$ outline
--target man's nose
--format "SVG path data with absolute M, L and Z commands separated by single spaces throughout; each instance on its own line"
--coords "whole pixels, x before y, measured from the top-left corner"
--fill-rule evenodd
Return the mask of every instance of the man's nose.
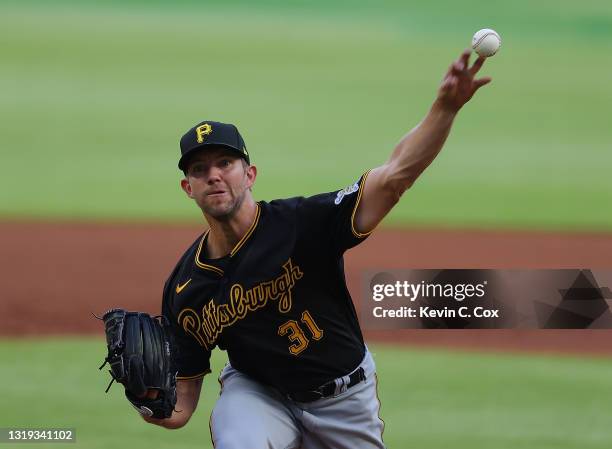
M 208 184 L 212 184 L 221 180 L 221 169 L 213 166 L 209 169 L 207 182 Z

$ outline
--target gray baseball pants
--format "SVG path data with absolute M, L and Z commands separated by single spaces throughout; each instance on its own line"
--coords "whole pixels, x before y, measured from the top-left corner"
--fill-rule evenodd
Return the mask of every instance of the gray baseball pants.
M 246 375 L 236 370 L 229 364 L 221 371 L 220 380 L 222 386 L 221 393 L 211 415 L 211 435 L 215 449 L 385 449 L 382 438 L 384 424 L 379 417 L 380 404 L 377 396 L 375 366 L 371 355 L 368 350 L 360 366 L 364 368 L 366 380 L 342 392 L 342 382 L 338 379 L 337 395 L 308 403 L 293 402 L 276 390 L 255 381 Z

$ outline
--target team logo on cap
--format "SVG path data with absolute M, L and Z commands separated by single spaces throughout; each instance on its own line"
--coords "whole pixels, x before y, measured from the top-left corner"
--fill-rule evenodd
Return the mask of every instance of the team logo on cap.
M 212 130 L 212 128 L 210 124 L 205 123 L 201 125 L 196 128 L 197 139 L 197 143 L 199 143 L 200 144 L 204 142 L 204 137 L 207 135 L 211 134 Z

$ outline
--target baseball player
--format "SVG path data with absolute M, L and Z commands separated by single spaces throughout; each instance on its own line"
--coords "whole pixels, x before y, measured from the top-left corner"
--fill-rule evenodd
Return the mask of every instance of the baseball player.
M 384 425 L 379 416 L 375 365 L 362 337 L 356 312 L 345 282 L 343 252 L 364 241 L 440 151 L 459 110 L 489 78 L 474 78 L 485 61 L 481 57 L 470 67 L 468 49 L 448 69 L 432 107 L 421 123 L 401 140 L 386 163 L 364 173 L 355 183 L 339 191 L 314 196 L 256 202 L 251 191 L 258 175 L 236 126 L 212 121 L 201 122 L 186 133 L 180 141 L 181 157 L 178 166 L 185 173 L 180 186 L 202 211 L 209 227 L 184 253 L 164 286 L 162 312 L 171 326 L 177 366 L 177 403 L 170 419 L 143 417 L 146 421 L 169 428 L 184 427 L 197 407 L 203 376 L 210 372 L 209 358 L 215 346 L 227 351 L 229 362 L 220 374 L 221 392 L 210 418 L 211 438 L 216 449 L 299 448 L 384 448 L 382 434 Z

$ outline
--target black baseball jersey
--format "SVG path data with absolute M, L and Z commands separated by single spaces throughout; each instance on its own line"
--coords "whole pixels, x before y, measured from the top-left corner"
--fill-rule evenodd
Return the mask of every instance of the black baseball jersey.
M 215 346 L 227 351 L 230 362 L 234 368 L 283 392 L 292 392 L 312 389 L 332 379 L 345 375 L 359 365 L 366 352 L 355 309 L 345 281 L 343 253 L 365 239 L 368 234 L 359 234 L 354 227 L 354 215 L 362 194 L 366 173 L 354 184 L 342 190 L 306 198 L 302 197 L 257 203 L 256 217 L 248 231 L 228 255 L 219 259 L 207 259 L 204 254 L 208 231 L 198 238 L 182 257 L 165 284 L 162 308 L 162 313 L 169 320 L 177 349 L 178 379 L 198 378 L 210 371 L 210 353 Z

